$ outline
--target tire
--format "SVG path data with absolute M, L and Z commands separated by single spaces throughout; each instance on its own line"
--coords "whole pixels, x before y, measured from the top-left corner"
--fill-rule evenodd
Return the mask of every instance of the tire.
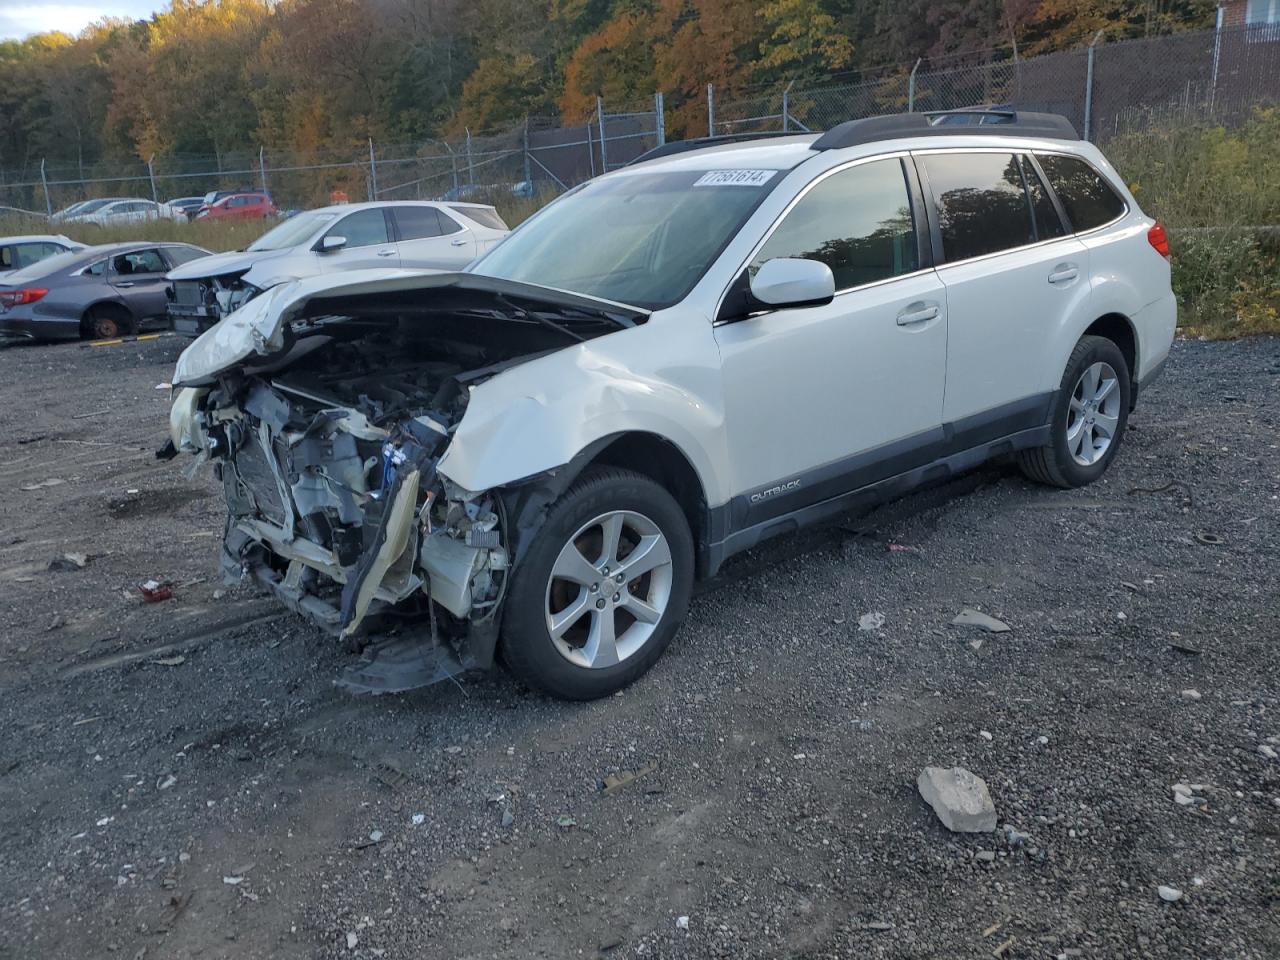
M 610 695 L 638 679 L 660 658 L 686 614 L 694 573 L 693 540 L 682 509 L 665 489 L 641 474 L 617 468 L 594 467 L 587 470 L 553 505 L 513 575 L 503 614 L 502 653 L 509 670 L 528 684 L 561 699 L 588 700 Z M 609 656 L 609 624 L 615 637 L 613 657 Z M 613 529 L 617 550 L 606 547 Z
M 1019 467 L 1028 478 L 1040 483 L 1065 488 L 1079 487 L 1094 482 L 1103 474 L 1119 450 L 1129 414 L 1132 390 L 1128 365 L 1116 343 L 1102 337 L 1087 335 L 1080 340 L 1070 356 L 1054 401 L 1050 423 L 1051 437 L 1047 445 L 1018 453 Z
M 90 309 L 82 323 L 82 336 L 89 340 L 112 339 L 121 336 L 131 335 L 137 332 L 137 324 L 131 313 L 125 308 L 110 304 L 102 304 Z

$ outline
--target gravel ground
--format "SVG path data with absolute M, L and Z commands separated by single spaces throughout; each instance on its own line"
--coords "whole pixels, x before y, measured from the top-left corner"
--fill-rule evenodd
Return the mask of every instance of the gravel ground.
M 572 706 L 535 696 L 501 672 L 394 698 L 349 698 L 331 686 L 346 657 L 319 633 L 245 587 L 224 588 L 215 578 L 221 499 L 212 479 L 151 458 L 164 437 L 168 377 L 181 341 L 169 339 L 109 348 L 17 347 L 0 352 L 0 477 L 0 902 L 0 956 L 7 957 L 889 957 L 1274 957 L 1280 954 L 1280 762 L 1265 755 L 1280 745 L 1280 341 L 1177 344 L 1166 377 L 1146 394 L 1108 478 L 1071 493 L 1036 487 L 999 465 L 834 526 L 777 541 L 738 560 L 695 598 L 687 624 L 651 675 L 607 701 Z M 914 782 L 925 765 L 964 766 L 987 780 L 1006 834 L 950 835 L 918 796 Z M 983 610 L 1013 627 L 1003 635 L 965 632 L 949 623 L 963 606 Z M 173 582 L 173 599 L 143 604 L 134 588 L 149 578 Z M 1197 803 L 1176 804 L 1172 784 L 1197 784 Z M 48 569 L 64 553 L 89 555 L 84 568 Z M 609 793 L 599 783 L 622 770 L 641 775 Z M 881 629 L 859 630 L 860 616 L 882 612 Z M 1159 899 L 1160 884 L 1184 892 L 1175 904 Z

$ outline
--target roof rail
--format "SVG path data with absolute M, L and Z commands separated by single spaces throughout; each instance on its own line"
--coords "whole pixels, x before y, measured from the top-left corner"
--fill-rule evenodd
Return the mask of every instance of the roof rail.
M 651 149 L 623 166 L 628 166 L 651 160 L 724 144 L 781 137 L 787 136 L 791 137 L 803 135 L 804 131 L 763 131 L 765 132 L 735 133 L 669 142 Z
M 970 108 L 962 110 L 887 115 L 862 118 L 841 123 L 820 136 L 810 147 L 815 150 L 840 149 L 885 140 L 900 138 L 961 136 L 984 132 L 999 135 L 1025 136 L 1064 140 L 1078 140 L 1079 136 L 1070 122 L 1064 117 L 1054 114 L 998 109 Z M 973 127 L 999 127 L 988 131 L 976 131 Z

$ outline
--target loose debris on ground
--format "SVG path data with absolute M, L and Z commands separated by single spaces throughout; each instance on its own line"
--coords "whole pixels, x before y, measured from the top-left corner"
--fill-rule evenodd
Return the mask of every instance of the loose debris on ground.
M 694 599 L 688 623 L 654 672 L 619 696 L 586 705 L 546 701 L 500 673 L 401 696 L 354 700 L 332 687 L 349 654 L 247 587 L 225 588 L 215 577 L 222 505 L 216 481 L 152 459 L 166 432 L 166 382 L 180 343 L 170 339 L 104 348 L 18 347 L 0 351 L 0 472 L 11 491 L 0 511 L 0 957 L 168 958 L 671 957 L 1274 957 L 1280 955 L 1280 657 L 1280 341 L 1177 344 L 1167 375 L 1143 397 L 1116 465 L 1105 481 L 1077 492 L 1040 489 L 998 464 L 836 526 L 778 540 L 735 561 Z M 924 767 L 962 768 L 985 780 L 998 820 L 992 832 L 950 833 L 915 786 Z M 1001 634 L 951 625 L 966 607 L 1011 625 Z M 151 578 L 177 586 L 169 600 L 145 604 L 137 588 Z M 50 560 L 72 552 L 93 558 L 82 567 L 51 573 Z

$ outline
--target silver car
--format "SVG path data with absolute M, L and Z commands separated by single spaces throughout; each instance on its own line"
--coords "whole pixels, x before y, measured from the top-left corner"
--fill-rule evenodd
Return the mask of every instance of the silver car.
M 243 251 L 221 254 L 173 271 L 169 314 L 174 331 L 195 336 L 264 290 L 290 280 L 351 269 L 397 267 L 458 271 L 502 240 L 510 232 L 494 207 L 478 203 L 409 201 L 344 204 L 300 213 L 273 228 Z
M 133 242 L 101 245 L 58 254 L 5 276 L 0 284 L 0 338 L 37 339 L 100 339 L 135 333 L 144 325 L 165 319 L 167 273 L 175 267 L 209 255 L 209 251 L 189 244 Z

